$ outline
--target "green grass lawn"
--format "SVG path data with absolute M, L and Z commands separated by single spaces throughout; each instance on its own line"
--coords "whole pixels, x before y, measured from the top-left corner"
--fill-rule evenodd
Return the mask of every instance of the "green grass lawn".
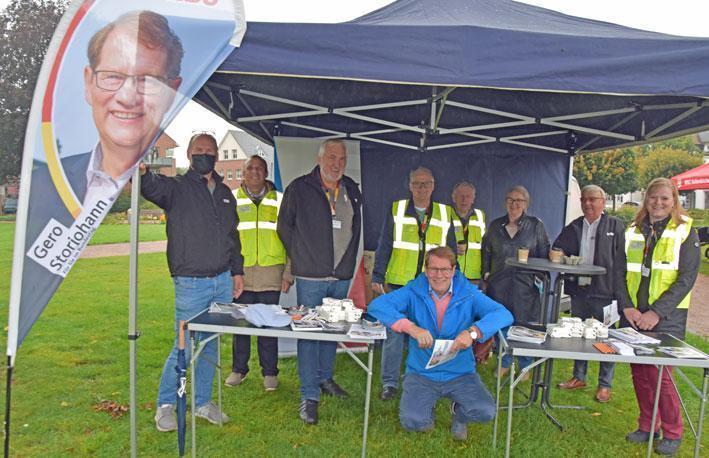
M 88 245 L 94 245 L 120 243 L 126 243 L 130 241 L 130 224 L 102 224 L 98 229 L 90 241 Z M 165 230 L 166 226 L 163 224 L 141 224 L 139 228 L 139 239 L 141 242 L 166 240 L 166 234 Z
M 80 259 L 28 336 L 18 354 L 12 394 L 12 455 L 25 457 L 66 456 L 126 457 L 129 453 L 129 416 L 114 418 L 93 408 L 104 399 L 129 405 L 127 320 L 128 298 L 128 256 L 97 259 Z M 319 426 L 305 427 L 298 418 L 298 381 L 294 359 L 280 360 L 280 388 L 274 392 L 263 391 L 254 342 L 250 376 L 241 388 L 224 388 L 224 408 L 233 420 L 221 428 L 198 421 L 199 456 L 322 456 L 359 457 L 365 380 L 363 371 L 346 355 L 338 355 L 336 380 L 353 395 L 349 400 L 322 399 Z M 514 412 L 513 456 L 565 457 L 586 456 L 644 456 L 644 448 L 625 443 L 624 435 L 636 428 L 637 408 L 627 365 L 619 365 L 616 372 L 613 400 L 604 406 L 593 401 L 594 388 L 571 393 L 553 390 L 552 401 L 559 404 L 579 404 L 589 407 L 583 411 L 560 410 L 555 413 L 567 429 L 562 433 L 547 420 L 537 406 Z M 172 343 L 172 290 L 164 253 L 140 255 L 138 321 L 142 336 L 138 341 L 138 443 L 140 456 L 175 456 L 176 434 L 156 432 L 153 419 L 158 381 L 164 360 Z M 398 404 L 378 401 L 379 352 L 376 353 L 368 448 L 369 456 L 502 456 L 502 446 L 496 452 L 491 448 L 492 424 L 470 426 L 468 442 L 462 444 L 451 440 L 448 401 L 438 403 L 436 425 L 432 432 L 416 434 L 404 432 L 398 424 Z M 0 224 L 0 319 L 6 319 L 11 253 L 12 229 Z M 571 361 L 556 362 L 553 383 L 567 379 L 571 373 Z M 231 342 L 227 337 L 221 341 L 221 362 L 227 372 L 230 366 Z M 687 427 L 680 457 L 692 456 L 691 431 Z M 697 412 L 697 403 L 682 382 L 678 383 L 693 415 Z M 487 386 L 493 390 L 492 362 L 480 371 Z M 708 352 L 708 341 L 691 336 L 690 342 Z M 597 363 L 590 363 L 589 373 L 592 381 L 597 373 Z M 700 379 L 698 371 L 686 371 L 695 383 Z M 5 395 L 0 396 L 0 412 L 4 412 Z M 702 446 L 707 447 L 707 427 Z M 503 426 L 507 416 L 503 412 L 500 418 Z M 0 345 L 4 345 L 5 329 Z M 4 365 L 0 373 L 5 379 Z

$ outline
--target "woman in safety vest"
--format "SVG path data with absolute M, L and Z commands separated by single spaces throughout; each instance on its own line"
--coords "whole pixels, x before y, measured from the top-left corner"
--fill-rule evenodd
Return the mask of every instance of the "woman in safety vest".
M 626 276 L 627 294 L 619 294 L 623 309 L 622 326 L 632 326 L 642 331 L 667 332 L 678 338 L 684 338 L 691 291 L 698 273 L 700 258 L 698 235 L 692 227 L 692 221 L 681 208 L 677 189 L 668 178 L 656 178 L 649 184 L 642 206 L 626 231 L 625 246 L 627 272 Z M 656 452 L 663 455 L 673 455 L 679 447 L 682 435 L 682 421 L 679 396 L 670 378 L 671 366 L 665 366 L 662 376 L 658 413 L 654 436 L 659 439 L 659 430 L 662 429 L 662 439 L 656 443 Z M 658 371 L 655 365 L 631 364 L 632 377 L 640 413 L 637 430 L 628 434 L 626 440 L 636 443 L 646 443 L 650 437 L 650 429 Z

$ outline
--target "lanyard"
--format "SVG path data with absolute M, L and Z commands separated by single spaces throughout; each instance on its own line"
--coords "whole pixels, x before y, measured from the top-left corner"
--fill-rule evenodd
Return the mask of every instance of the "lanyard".
M 325 189 L 325 194 L 326 194 L 331 211 L 331 214 L 334 218 L 336 215 L 336 210 L 335 205 L 337 200 L 339 196 L 339 183 L 335 188 L 333 194 L 332 192 L 331 194 L 329 189 Z

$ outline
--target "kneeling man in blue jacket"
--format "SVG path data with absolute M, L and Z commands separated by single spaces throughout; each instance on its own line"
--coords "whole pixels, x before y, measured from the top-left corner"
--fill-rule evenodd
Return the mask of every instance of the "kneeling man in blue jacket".
M 369 304 L 368 312 L 396 332 L 402 332 L 410 335 L 406 369 L 400 406 L 400 422 L 405 429 L 413 431 L 425 431 L 433 427 L 435 405 L 438 399 L 445 397 L 451 400 L 452 424 L 451 431 L 457 440 L 467 440 L 467 423 L 492 421 L 496 413 L 493 398 L 481 381 L 476 371 L 475 357 L 470 348 L 476 340 L 482 342 L 493 336 L 499 329 L 512 325 L 513 317 L 505 307 L 484 295 L 459 272 L 455 270 L 456 256 L 449 247 L 438 247 L 427 252 L 424 261 L 425 271 L 402 288 L 379 297 Z M 426 370 L 435 343 L 437 339 L 454 340 L 452 350 L 459 350 L 454 359 Z

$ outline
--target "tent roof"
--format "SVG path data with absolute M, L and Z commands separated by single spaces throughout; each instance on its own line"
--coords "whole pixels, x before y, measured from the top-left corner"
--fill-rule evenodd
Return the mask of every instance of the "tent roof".
M 318 24 L 250 23 L 242 45 L 229 56 L 196 99 L 204 105 L 271 143 L 275 127 L 281 134 L 346 136 L 416 149 L 474 142 L 497 142 L 561 152 L 580 148 L 589 151 L 642 142 L 698 131 L 709 125 L 709 78 L 709 39 L 671 36 L 580 18 L 508 0 L 400 0 L 346 24 Z
M 680 191 L 699 190 L 709 189 L 709 163 L 705 163 L 701 165 L 672 177 L 672 180 Z

